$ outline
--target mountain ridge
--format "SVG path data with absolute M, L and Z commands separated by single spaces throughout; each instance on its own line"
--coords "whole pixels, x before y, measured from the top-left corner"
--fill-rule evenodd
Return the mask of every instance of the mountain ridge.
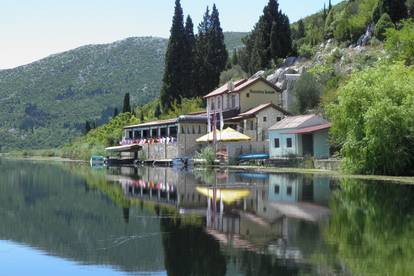
M 0 151 L 9 151 L 13 149 L 56 147 L 68 142 L 73 138 L 82 134 L 86 120 L 95 122 L 99 125 L 105 123 L 113 115 L 115 107 L 120 111 L 124 94 L 130 93 L 132 106 L 144 105 L 158 97 L 164 68 L 164 57 L 168 40 L 160 37 L 147 36 L 145 37 L 132 37 L 105 44 L 90 44 L 78 47 L 74 49 L 51 55 L 31 63 L 13 68 L 0 70 Z M 243 33 L 226 33 L 230 47 L 241 47 L 241 38 Z

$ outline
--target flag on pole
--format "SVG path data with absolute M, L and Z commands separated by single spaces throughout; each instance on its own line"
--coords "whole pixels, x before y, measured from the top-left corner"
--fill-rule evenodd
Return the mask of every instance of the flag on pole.
M 214 112 L 213 127 L 213 144 L 216 144 L 217 142 L 217 118 L 215 110 Z

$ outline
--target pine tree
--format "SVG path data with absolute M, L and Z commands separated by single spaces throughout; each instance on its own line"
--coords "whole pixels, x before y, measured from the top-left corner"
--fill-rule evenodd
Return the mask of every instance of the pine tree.
M 291 54 L 292 48 L 292 42 L 290 24 L 289 19 L 287 15 L 281 13 L 279 17 L 280 23 L 279 29 L 280 43 L 280 52 L 278 53 L 274 53 L 273 55 L 279 58 L 284 58 Z
M 174 101 L 180 101 L 180 93 L 183 91 L 185 79 L 183 65 L 182 61 L 186 55 L 185 50 L 186 43 L 184 27 L 184 18 L 180 0 L 176 0 L 175 5 L 175 10 L 171 29 L 171 33 L 167 49 L 165 61 L 165 68 L 160 98 L 163 105 L 164 110 L 168 110 Z
M 86 121 L 85 123 L 85 127 L 84 134 L 86 134 L 90 132 L 92 128 L 91 129 L 91 125 L 89 121 Z
M 144 113 L 142 109 L 140 112 L 140 121 L 142 124 L 145 120 Z
M 250 35 L 244 40 L 245 48 L 241 53 L 241 64 L 244 70 L 250 73 L 254 73 L 263 69 L 269 68 L 272 60 L 276 61 L 280 58 L 285 58 L 292 50 L 292 42 L 290 26 L 288 17 L 279 10 L 279 6 L 277 0 L 269 0 L 268 5 L 264 8 L 263 13 Z
M 306 36 L 306 32 L 304 23 L 302 19 L 301 18 L 298 22 L 298 27 L 297 38 L 300 39 L 305 37 Z
M 208 61 L 213 67 L 212 77 L 211 90 L 217 87 L 219 83 L 220 77 L 221 72 L 226 68 L 228 58 L 228 54 L 224 40 L 224 35 L 222 30 L 219 16 L 219 11 L 214 3 L 212 10 L 211 17 L 211 30 L 208 43 L 209 46 Z
M 123 108 L 123 113 L 129 113 L 131 112 L 130 99 L 130 94 L 128 93 L 126 93 L 124 97 Z
M 202 96 L 214 90 L 219 84 L 221 71 L 225 70 L 228 59 L 228 53 L 224 41 L 224 35 L 222 30 L 218 10 L 214 4 L 211 14 L 209 8 L 207 8 L 202 21 L 198 27 L 198 33 L 196 39 L 196 64 L 198 84 L 196 90 L 198 96 Z
M 184 52 L 186 53 L 182 60 L 184 73 L 183 74 L 184 77 L 183 82 L 183 87 L 182 96 L 187 98 L 194 97 L 196 89 L 195 84 L 197 82 L 196 75 L 196 66 L 195 62 L 196 48 L 194 32 L 194 28 L 193 21 L 189 15 L 186 20 L 185 28 L 185 47 Z
M 234 65 L 238 65 L 239 64 L 239 60 L 238 53 L 237 49 L 233 49 L 233 51 L 231 59 L 231 63 L 234 67 Z
M 159 118 L 161 116 L 162 112 L 161 113 L 161 108 L 160 104 L 157 104 L 154 112 L 154 117 Z

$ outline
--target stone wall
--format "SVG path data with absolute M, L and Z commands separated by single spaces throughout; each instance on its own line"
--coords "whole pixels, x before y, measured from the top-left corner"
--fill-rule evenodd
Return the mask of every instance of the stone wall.
M 178 148 L 177 143 L 173 143 L 175 144 L 148 144 L 142 145 L 142 151 L 139 152 L 139 157 L 141 157 L 141 154 L 144 154 L 146 159 L 149 160 L 158 160 L 169 159 L 173 159 L 178 157 Z

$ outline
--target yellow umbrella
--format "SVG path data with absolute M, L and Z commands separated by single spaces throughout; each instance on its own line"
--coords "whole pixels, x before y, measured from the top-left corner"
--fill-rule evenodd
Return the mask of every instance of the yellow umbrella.
M 251 139 L 250 137 L 239 132 L 231 128 L 227 128 L 222 131 L 216 131 L 216 137 L 218 142 L 231 142 L 246 141 L 250 141 Z M 212 142 L 214 139 L 214 132 L 211 132 L 195 140 L 199 143 L 205 142 L 203 143 Z
M 249 196 L 251 192 L 247 189 L 215 189 L 216 193 L 215 197 L 217 201 L 219 201 L 221 196 L 221 198 L 225 203 L 230 204 L 236 201 L 244 198 Z M 198 187 L 197 186 L 196 191 L 205 196 L 210 198 L 214 198 L 214 189 L 210 188 Z

